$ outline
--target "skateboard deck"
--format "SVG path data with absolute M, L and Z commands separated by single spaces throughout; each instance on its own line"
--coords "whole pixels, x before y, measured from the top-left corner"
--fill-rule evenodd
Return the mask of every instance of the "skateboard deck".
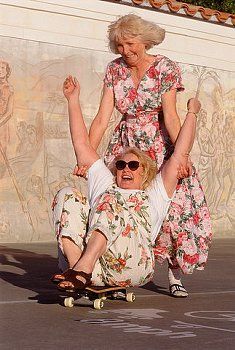
M 118 286 L 90 286 L 81 291 L 76 293 L 72 297 L 68 297 L 64 298 L 64 302 L 63 303 L 65 307 L 72 307 L 75 305 L 92 305 L 96 310 L 100 309 L 104 307 L 104 301 L 108 299 L 117 300 L 124 300 L 132 303 L 135 299 L 135 295 L 131 292 L 127 292 L 127 288 Z

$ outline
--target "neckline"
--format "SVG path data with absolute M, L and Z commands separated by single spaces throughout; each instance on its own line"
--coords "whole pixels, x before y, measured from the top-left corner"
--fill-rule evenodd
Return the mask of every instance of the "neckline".
M 151 67 L 155 65 L 159 56 L 160 55 L 151 55 L 155 58 L 154 59 L 149 65 L 146 69 L 144 73 L 139 81 L 138 85 L 136 86 L 132 76 L 130 68 L 127 64 L 125 60 L 121 57 L 122 60 L 128 72 L 128 76 L 130 79 L 135 90 L 138 91 L 138 90 L 140 86 L 142 81 L 147 74 L 147 73 L 150 69 Z
M 119 191 L 120 189 L 120 192 L 128 194 L 131 193 L 135 193 L 139 192 L 137 193 L 143 193 L 141 192 L 145 193 L 145 190 L 141 189 L 124 189 L 120 187 L 115 183 L 113 183 L 114 188 L 118 189 Z

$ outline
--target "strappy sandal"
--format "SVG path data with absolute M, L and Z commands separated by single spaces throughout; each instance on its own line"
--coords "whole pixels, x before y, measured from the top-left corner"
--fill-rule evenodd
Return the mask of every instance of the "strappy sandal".
M 71 272 L 69 276 L 70 277 L 63 281 L 62 281 L 58 284 L 58 288 L 63 291 L 70 292 L 75 292 L 79 290 L 83 290 L 87 287 L 91 285 L 92 282 L 91 281 L 92 273 L 88 274 L 82 271 L 79 271 L 71 270 Z M 76 278 L 79 276 L 80 276 L 85 279 L 85 282 L 82 281 Z M 65 284 L 69 283 L 69 285 L 67 285 Z
M 188 293 L 187 291 L 182 284 L 173 284 L 169 286 L 170 294 L 170 296 L 177 298 L 183 298 L 188 297 Z
M 70 268 L 68 269 L 62 273 L 57 273 L 55 274 L 50 278 L 51 282 L 57 284 L 69 278 L 70 275 L 73 270 Z

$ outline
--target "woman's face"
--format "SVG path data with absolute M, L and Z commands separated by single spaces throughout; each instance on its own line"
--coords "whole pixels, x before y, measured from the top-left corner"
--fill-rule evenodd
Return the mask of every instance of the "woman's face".
M 131 170 L 127 164 L 126 164 L 125 168 L 121 170 L 117 169 L 116 178 L 117 186 L 123 189 L 142 189 L 143 177 L 143 169 L 142 165 L 138 165 L 140 166 L 135 170 Z M 127 163 L 132 161 L 139 162 L 139 160 L 137 156 L 133 154 L 124 154 L 121 160 Z
M 143 58 L 146 55 L 145 46 L 141 40 L 137 37 L 125 37 L 127 38 L 120 39 L 116 44 L 118 52 L 119 52 L 125 61 L 129 66 L 136 66 Z

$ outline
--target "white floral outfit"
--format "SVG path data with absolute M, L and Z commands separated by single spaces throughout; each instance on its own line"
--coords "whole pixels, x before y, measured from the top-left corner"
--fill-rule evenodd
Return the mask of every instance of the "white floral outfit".
M 92 274 L 92 282 L 97 285 L 139 286 L 148 282 L 152 279 L 154 271 L 154 259 L 153 248 L 151 240 L 151 221 L 149 213 L 148 200 L 148 195 L 143 191 L 137 191 L 126 196 L 119 192 L 117 187 L 113 185 L 102 194 L 97 203 L 92 210 L 90 214 L 91 219 L 89 225 L 90 229 L 87 230 L 89 207 L 85 197 L 75 189 L 67 187 L 58 192 L 53 203 L 53 207 L 55 228 L 59 245 L 60 255 L 60 266 L 64 271 L 63 250 L 61 239 L 62 236 L 69 237 L 83 250 L 86 243 L 89 239 L 91 232 L 95 230 L 100 230 L 107 237 L 107 250 L 97 262 L 94 270 Z

